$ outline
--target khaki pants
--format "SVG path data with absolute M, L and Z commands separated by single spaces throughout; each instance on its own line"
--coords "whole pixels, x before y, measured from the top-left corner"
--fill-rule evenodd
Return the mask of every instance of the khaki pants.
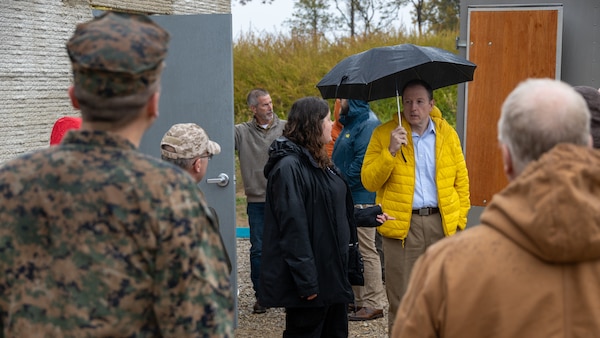
M 411 272 L 415 262 L 425 251 L 428 247 L 444 237 L 444 234 L 442 226 L 441 215 L 439 213 L 426 216 L 412 215 L 411 219 L 410 228 L 403 247 L 401 240 L 394 239 L 383 237 L 383 249 L 385 257 L 385 275 L 387 295 L 389 306 L 388 319 L 389 333 L 391 334 L 393 325 L 398 308 L 402 298 L 407 288 Z
M 367 307 L 375 309 L 384 309 L 387 302 L 382 279 L 382 273 L 380 257 L 377 251 L 375 243 L 376 228 L 359 227 L 357 228 L 360 251 L 363 257 L 364 265 L 364 274 L 365 286 L 353 286 L 355 301 L 355 305 L 361 307 Z

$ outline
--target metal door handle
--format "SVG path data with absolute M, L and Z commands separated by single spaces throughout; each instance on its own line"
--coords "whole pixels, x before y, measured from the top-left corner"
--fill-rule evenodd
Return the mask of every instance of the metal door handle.
M 210 178 L 205 181 L 209 184 L 216 184 L 222 187 L 227 186 L 229 182 L 229 176 L 226 174 L 224 173 L 220 173 L 217 178 Z

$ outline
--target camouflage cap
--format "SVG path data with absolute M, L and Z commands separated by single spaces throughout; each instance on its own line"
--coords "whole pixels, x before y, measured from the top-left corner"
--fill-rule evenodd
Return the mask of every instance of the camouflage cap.
M 67 43 L 67 49 L 72 65 L 75 86 L 80 88 L 90 93 L 105 97 L 125 96 L 143 91 L 156 81 L 160 74 L 162 61 L 166 58 L 169 33 L 155 23 L 146 16 L 108 12 L 83 24 L 78 25 L 72 37 Z
M 221 148 L 219 144 L 209 139 L 206 133 L 201 127 L 194 123 L 183 123 L 179 124 L 175 124 L 166 132 L 161 141 L 161 155 L 167 158 L 174 159 L 190 159 L 207 153 L 211 155 L 219 154 L 221 152 Z M 163 145 L 173 146 L 174 152 L 163 149 Z

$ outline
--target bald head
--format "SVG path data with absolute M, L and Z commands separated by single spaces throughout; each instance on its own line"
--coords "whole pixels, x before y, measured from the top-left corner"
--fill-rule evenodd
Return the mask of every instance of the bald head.
M 498 124 L 498 137 L 501 144 L 505 145 L 511 157 L 515 175 L 519 174 L 529 162 L 536 160 L 543 154 L 559 143 L 569 143 L 589 146 L 590 138 L 590 113 L 584 100 L 573 88 L 564 82 L 548 79 L 528 79 L 520 84 L 511 92 L 502 105 L 501 114 Z

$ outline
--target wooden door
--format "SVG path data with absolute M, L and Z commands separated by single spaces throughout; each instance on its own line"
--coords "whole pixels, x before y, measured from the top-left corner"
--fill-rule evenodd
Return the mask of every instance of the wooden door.
M 486 206 L 494 194 L 506 186 L 507 181 L 505 177 L 497 139 L 497 123 L 503 101 L 519 82 L 531 77 L 540 78 L 560 78 L 560 56 L 562 17 L 562 6 L 555 7 L 485 8 L 469 8 L 469 34 L 467 42 L 467 58 L 477 65 L 473 81 L 468 84 L 467 91 L 465 146 L 465 154 L 470 179 L 472 206 Z

